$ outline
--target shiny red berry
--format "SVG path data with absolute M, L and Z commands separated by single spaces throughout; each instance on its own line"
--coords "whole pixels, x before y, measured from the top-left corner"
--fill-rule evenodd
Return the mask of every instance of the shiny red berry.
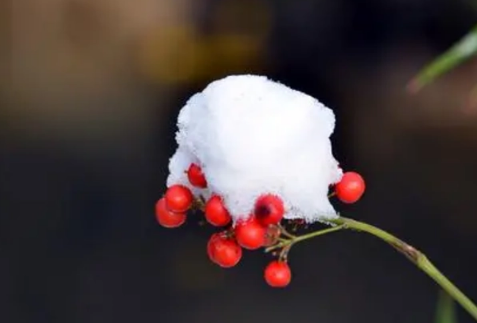
M 238 222 L 235 228 L 235 236 L 238 242 L 242 247 L 250 250 L 254 250 L 259 248 L 265 245 L 266 241 L 266 228 L 259 222 L 254 218 L 250 218 L 250 219 L 243 221 Z
M 194 163 L 192 163 L 189 168 L 187 172 L 188 178 L 190 183 L 194 186 L 200 188 L 206 188 L 207 186 L 207 182 L 205 177 L 200 166 Z
M 355 172 L 348 172 L 344 173 L 340 182 L 336 185 L 335 189 L 336 195 L 342 202 L 350 204 L 357 202 L 361 198 L 364 193 L 366 187 L 365 182 L 361 175 Z
M 242 256 L 242 248 L 233 239 L 226 237 L 225 233 L 216 233 L 211 236 L 207 245 L 207 252 L 209 257 L 211 261 L 220 266 L 224 268 L 229 268 L 237 265 L 240 260 Z
M 209 258 L 212 262 L 216 263 L 215 258 L 215 245 L 216 241 L 220 239 L 223 233 L 214 233 L 209 239 L 207 245 L 207 253 Z
M 185 222 L 186 218 L 186 213 L 177 213 L 170 211 L 167 207 L 165 198 L 161 198 L 155 205 L 155 212 L 156 218 L 160 225 L 167 228 L 173 228 L 181 226 Z
M 207 221 L 211 224 L 215 226 L 224 226 L 230 223 L 231 217 L 224 204 L 222 200 L 218 195 L 213 195 L 207 202 L 205 206 L 205 216 Z
M 286 287 L 290 283 L 291 279 L 291 272 L 290 268 L 286 262 L 280 261 L 273 261 L 267 265 L 264 272 L 264 276 L 265 280 L 269 286 L 273 287 L 280 288 Z
M 168 209 L 174 212 L 186 212 L 191 206 L 193 201 L 193 197 L 192 193 L 189 188 L 182 185 L 173 185 L 168 188 L 165 195 L 166 204 Z
M 281 198 L 275 195 L 270 194 L 266 194 L 259 197 L 255 203 L 254 212 L 255 217 L 261 224 L 266 226 L 279 223 L 283 217 L 285 212 L 283 202 Z

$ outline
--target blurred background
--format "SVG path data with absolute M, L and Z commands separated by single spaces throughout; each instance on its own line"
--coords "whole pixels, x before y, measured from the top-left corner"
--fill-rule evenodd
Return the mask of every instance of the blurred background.
M 261 277 L 269 255 L 247 252 L 239 267 L 225 271 L 209 263 L 204 249 L 211 229 L 200 227 L 193 216 L 182 229 L 166 230 L 155 224 L 154 203 L 164 193 L 168 159 L 175 150 L 174 132 L 176 116 L 186 100 L 213 80 L 235 73 L 263 74 L 318 98 L 335 111 L 338 123 L 333 139 L 335 154 L 345 169 L 361 171 L 369 186 L 362 202 L 352 206 L 338 205 L 343 214 L 381 226 L 421 249 L 471 298 L 477 301 L 477 110 L 468 108 L 468 93 L 476 80 L 477 62 L 471 60 L 415 95 L 406 92 L 405 86 L 421 67 L 464 35 L 477 20 L 477 2 L 460 0 L 119 0 L 14 0 L 0 5 L 0 108 L 0 322 L 162 322 L 252 323 L 309 322 L 343 323 L 351 322 L 432 323 L 439 288 L 398 253 L 373 237 L 345 231 L 294 247 L 290 258 L 294 279 L 287 290 L 270 290 Z M 459 322 L 473 322 L 465 312 L 459 311 Z

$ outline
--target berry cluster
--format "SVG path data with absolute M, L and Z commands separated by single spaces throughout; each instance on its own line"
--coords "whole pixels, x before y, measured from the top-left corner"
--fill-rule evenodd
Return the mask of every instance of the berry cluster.
M 167 228 L 173 228 L 181 226 L 186 220 L 186 212 L 193 208 L 199 208 L 204 212 L 206 221 L 213 226 L 224 228 L 221 232 L 215 233 L 211 236 L 207 244 L 207 254 L 211 261 L 221 267 L 228 268 L 237 265 L 242 257 L 242 249 L 255 250 L 265 247 L 276 249 L 286 240 L 281 236 L 290 237 L 290 235 L 281 224 L 285 214 L 285 208 L 282 199 L 278 196 L 266 193 L 257 198 L 251 215 L 245 220 L 232 224 L 232 219 L 220 196 L 214 194 L 204 203 L 199 197 L 195 197 L 188 187 L 178 184 L 169 187 L 164 195 L 156 204 L 156 218 L 160 225 Z M 346 172 L 339 183 L 335 187 L 334 195 L 344 203 L 353 203 L 359 200 L 365 191 L 365 183 L 360 174 L 353 172 Z M 267 284 L 273 287 L 285 287 L 291 282 L 291 271 L 287 261 L 288 249 L 284 247 L 278 258 L 267 265 L 264 272 L 264 277 Z M 188 180 L 194 187 L 207 188 L 207 181 L 199 165 L 192 163 L 187 171 Z

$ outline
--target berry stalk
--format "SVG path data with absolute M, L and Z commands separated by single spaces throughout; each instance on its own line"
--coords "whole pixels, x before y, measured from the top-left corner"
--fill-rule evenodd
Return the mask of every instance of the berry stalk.
M 265 252 L 269 252 L 277 249 L 286 248 L 284 247 L 290 248 L 293 244 L 319 236 L 324 235 L 328 233 L 335 232 L 343 229 L 346 227 L 343 225 L 339 225 L 325 229 L 316 231 L 306 234 L 298 236 L 293 236 L 289 239 L 283 239 L 278 243 L 265 249 Z

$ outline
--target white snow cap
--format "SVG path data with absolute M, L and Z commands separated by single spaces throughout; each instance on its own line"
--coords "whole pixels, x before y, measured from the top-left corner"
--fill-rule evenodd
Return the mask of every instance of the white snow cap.
M 280 196 L 284 202 L 287 219 L 303 219 L 308 222 L 321 221 L 325 222 L 338 216 L 328 198 L 329 186 L 339 181 L 343 175 L 332 153 L 331 143 L 329 138 L 334 129 L 335 119 L 334 113 L 315 98 L 268 79 L 264 76 L 246 75 L 227 76 L 209 84 L 203 91 L 192 96 L 179 113 L 177 137 L 178 149 L 170 160 L 167 187 L 180 183 L 190 188 L 196 196 L 201 195 L 207 200 L 213 193 L 221 196 L 234 221 L 249 218 L 257 197 L 263 194 L 271 193 Z M 207 189 L 197 189 L 190 185 L 185 172 L 192 162 L 201 166 L 208 183 Z

